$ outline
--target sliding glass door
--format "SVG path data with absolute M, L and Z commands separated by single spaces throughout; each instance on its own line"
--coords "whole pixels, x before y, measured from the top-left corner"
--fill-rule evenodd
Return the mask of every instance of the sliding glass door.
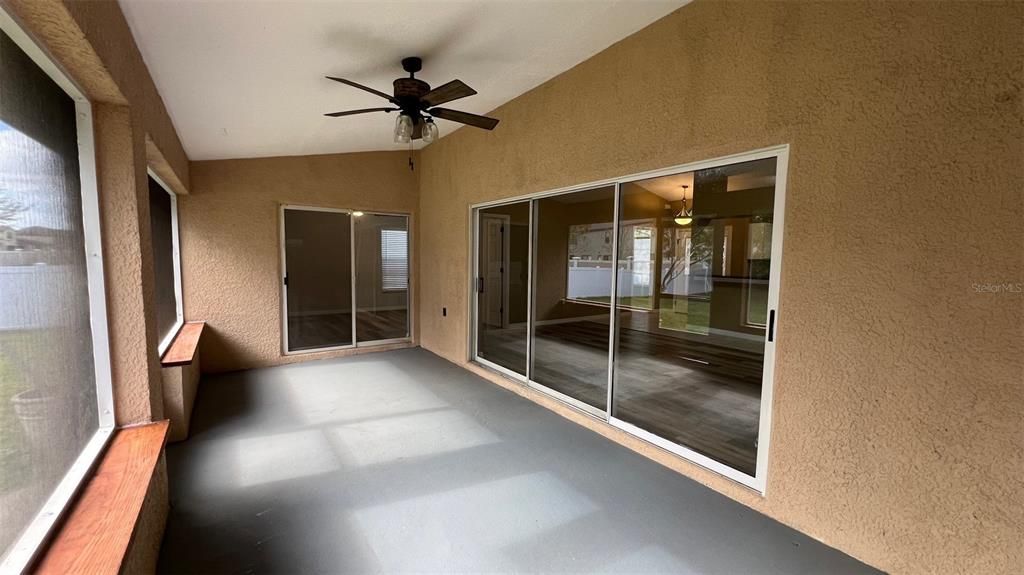
M 643 234 L 654 242 L 641 241 L 634 226 L 620 225 L 618 261 L 635 272 L 618 276 L 620 295 L 647 281 L 653 288 L 641 298 L 621 297 L 618 306 L 613 418 L 750 475 L 755 475 L 768 308 L 768 285 L 771 257 L 776 158 L 766 159 L 670 175 L 621 184 L 620 210 L 626 220 L 653 222 Z M 638 260 L 646 264 L 636 272 Z
M 479 271 L 476 289 L 477 304 L 476 325 L 476 357 L 523 376 L 527 374 L 527 329 L 530 233 L 530 202 L 519 202 L 479 210 L 477 232 L 479 243 L 477 266 Z
M 575 189 L 476 210 L 474 360 L 497 367 L 560 400 L 654 444 L 763 492 L 767 461 L 784 181 L 788 148 L 783 147 L 619 179 L 617 183 L 581 190 Z M 530 269 L 525 291 L 522 287 L 525 268 Z
M 285 288 L 287 316 L 287 351 L 294 351 L 349 346 L 353 344 L 352 288 L 351 273 L 351 216 L 348 212 L 304 209 L 284 209 Z
M 289 353 L 350 347 L 360 344 L 409 338 L 409 261 L 408 216 L 376 214 L 334 209 L 282 206 L 282 237 L 284 321 L 283 325 L 285 353 Z
M 535 225 L 532 342 L 532 365 L 530 376 L 533 381 L 586 407 L 604 412 L 607 404 L 610 307 L 613 283 L 615 192 L 614 185 L 539 199 L 534 203 Z
M 408 220 L 407 216 L 364 213 L 354 218 L 355 224 L 356 331 L 358 343 L 405 338 L 409 336 L 409 312 L 408 299 L 409 283 Z

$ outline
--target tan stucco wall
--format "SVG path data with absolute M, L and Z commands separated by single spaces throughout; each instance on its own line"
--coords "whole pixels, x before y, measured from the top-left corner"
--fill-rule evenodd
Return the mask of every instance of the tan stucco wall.
M 425 149 L 420 164 L 420 254 L 432 266 L 420 292 L 420 337 L 422 346 L 462 365 L 467 357 L 468 207 L 472 203 L 534 192 L 785 143 L 791 144 L 779 319 L 774 411 L 767 491 L 765 498 L 608 429 L 601 431 L 754 508 L 883 569 L 904 573 L 1012 573 L 1024 566 L 1024 352 L 1024 296 L 1018 293 L 978 293 L 975 284 L 1024 282 L 1024 99 L 1024 3 L 735 3 L 698 0 L 493 112 L 503 123 L 492 133 L 464 128 Z
M 410 213 L 411 235 L 417 228 L 417 182 L 415 173 L 408 168 L 408 152 L 377 152 L 367 153 L 194 162 L 191 168 L 192 193 L 179 201 L 184 304 L 190 317 L 208 322 L 201 344 L 204 372 L 218 372 L 349 354 L 343 351 L 283 356 L 281 341 L 281 280 L 279 206 L 289 204 L 371 211 Z M 412 305 L 416 306 L 416 282 L 417 242 L 412 242 Z
M 200 355 L 197 351 L 191 364 L 180 366 L 165 367 L 161 369 L 163 394 L 163 416 L 170 421 L 167 443 L 182 441 L 188 439 L 192 412 L 198 389 L 201 371 L 201 360 Z
M 126 553 L 121 569 L 121 575 L 145 575 L 155 573 L 161 544 L 167 521 L 168 511 L 168 479 L 165 454 L 161 454 L 141 509 L 139 520 Z

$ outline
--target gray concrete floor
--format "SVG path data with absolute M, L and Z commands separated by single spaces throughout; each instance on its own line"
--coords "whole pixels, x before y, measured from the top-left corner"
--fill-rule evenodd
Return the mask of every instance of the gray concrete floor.
M 418 348 L 233 373 L 202 379 L 190 440 L 168 447 L 171 510 L 158 568 L 162 573 L 618 573 L 813 574 L 876 573 L 873 569 Z

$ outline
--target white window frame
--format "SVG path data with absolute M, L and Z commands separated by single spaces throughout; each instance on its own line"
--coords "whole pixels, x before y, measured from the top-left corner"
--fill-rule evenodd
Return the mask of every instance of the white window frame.
M 540 391 L 574 409 L 581 414 L 619 429 L 663 450 L 718 474 L 762 496 L 766 495 L 772 421 L 775 356 L 778 334 L 779 300 L 789 150 L 789 143 L 645 172 L 575 185 L 562 188 L 468 205 L 470 258 L 468 265 L 467 318 L 466 345 L 468 360 L 483 366 L 523 385 Z M 608 400 L 604 411 L 551 389 L 532 380 L 533 337 L 527 336 L 527 376 L 522 375 L 480 357 L 477 348 L 477 327 L 478 306 L 476 279 L 479 275 L 478 232 L 481 209 L 526 201 L 530 201 L 531 238 L 528 246 L 530 262 L 529 280 L 530 294 L 527 300 L 528 334 L 532 333 L 534 288 L 533 251 L 536 240 L 536 213 L 533 200 L 615 185 L 615 210 L 613 229 L 618 230 L 621 185 L 642 180 L 763 159 L 775 158 L 777 162 L 773 217 L 773 235 L 769 284 L 768 311 L 770 318 L 774 318 L 771 340 L 765 339 L 757 455 L 754 475 L 746 474 L 696 451 L 670 441 L 612 416 L 614 401 L 614 381 L 617 313 L 610 313 L 609 371 Z M 617 301 L 617 282 L 612 281 L 612 303 Z M 618 253 L 618 233 L 613 235 L 613 255 Z
M 0 27 L 28 57 L 74 100 L 76 109 L 78 150 L 89 307 L 98 411 L 98 428 L 39 511 L 12 546 L 0 566 L 0 572 L 22 572 L 36 558 L 54 527 L 67 511 L 79 489 L 84 483 L 113 433 L 115 423 L 108 332 L 99 202 L 97 182 L 92 107 L 85 95 L 60 69 L 4 9 L 0 6 Z
M 180 246 L 179 241 L 179 221 L 177 196 L 165 182 L 150 168 L 147 168 L 147 173 L 170 197 L 171 207 L 172 251 L 173 270 L 176 311 L 176 321 L 169 333 L 165 335 L 158 345 L 158 354 L 162 357 L 179 332 L 184 323 L 182 282 L 181 277 Z

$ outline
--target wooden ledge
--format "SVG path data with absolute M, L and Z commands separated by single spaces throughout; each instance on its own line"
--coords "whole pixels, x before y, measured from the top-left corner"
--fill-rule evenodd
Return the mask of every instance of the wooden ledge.
M 193 362 L 201 335 L 205 325 L 204 321 L 186 322 L 179 331 L 161 359 L 162 367 L 168 367 L 188 365 Z
M 117 430 L 91 478 L 87 482 L 32 573 L 42 574 L 82 573 L 87 574 L 117 574 L 121 569 L 164 445 L 169 427 L 167 420 Z

